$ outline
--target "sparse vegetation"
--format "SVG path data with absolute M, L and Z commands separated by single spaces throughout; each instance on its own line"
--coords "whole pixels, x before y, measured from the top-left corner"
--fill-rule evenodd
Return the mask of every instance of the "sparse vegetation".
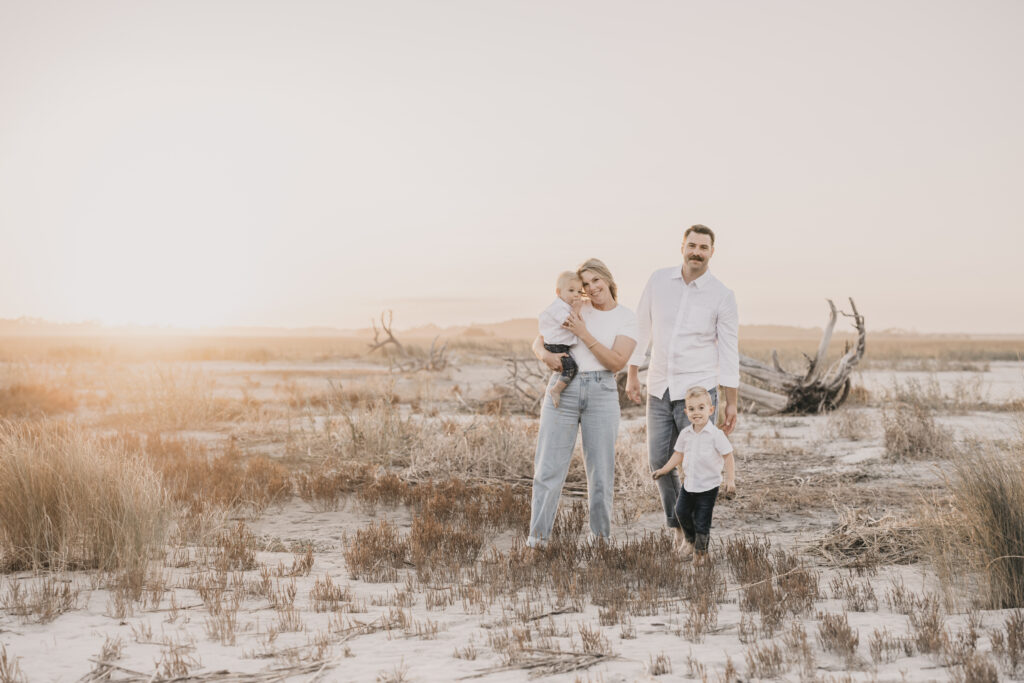
M 895 460 L 933 460 L 951 458 L 956 452 L 952 431 L 937 424 L 932 409 L 923 406 L 912 404 L 895 404 L 886 406 L 883 411 L 884 440 L 888 456 Z
M 949 582 L 962 584 L 964 577 L 980 581 L 984 591 L 977 595 L 981 607 L 992 609 L 1024 606 L 1024 447 L 1018 443 L 1008 450 L 986 448 L 954 463 L 950 491 L 952 498 L 948 506 L 932 510 L 928 517 L 929 533 L 928 538 L 932 561 L 936 567 Z
M 822 417 L 744 418 L 737 434 L 741 496 L 718 507 L 711 562 L 678 563 L 669 533 L 652 528 L 659 512 L 650 481 L 643 422 L 624 422 L 616 448 L 615 538 L 611 543 L 586 537 L 585 472 L 578 457 L 571 466 L 552 541 L 542 552 L 524 548 L 537 423 L 494 400 L 497 393 L 470 387 L 456 367 L 466 356 L 494 364 L 497 353 L 525 353 L 486 339 L 448 344 L 449 369 L 412 375 L 354 360 L 366 347 L 328 341 L 230 345 L 141 342 L 120 347 L 135 359 L 232 358 L 249 364 L 140 365 L 94 343 L 23 351 L 39 363 L 7 372 L 0 407 L 13 420 L 3 423 L 0 488 L 0 517 L 0 559 L 6 572 L 34 572 L 0 578 L 0 617 L 59 629 L 84 610 L 122 629 L 119 637 L 96 629 L 92 681 L 146 668 L 145 679 L 202 675 L 207 652 L 231 651 L 268 662 L 266 676 L 317 675 L 344 656 L 366 665 L 365 636 L 379 632 L 395 648 L 410 640 L 436 640 L 434 649 L 467 674 L 519 669 L 541 676 L 576 672 L 578 680 L 602 680 L 589 666 L 640 652 L 611 666 L 644 668 L 651 677 L 673 673 L 672 661 L 654 638 L 665 635 L 709 653 L 722 633 L 743 642 L 746 676 L 810 680 L 838 666 L 886 679 L 905 667 L 904 658 L 927 655 L 943 678 L 984 682 L 1024 670 L 1024 611 L 999 616 L 956 613 L 957 601 L 970 596 L 984 609 L 1020 604 L 1008 588 L 1021 583 L 1013 514 L 1024 507 L 1005 484 L 1022 479 L 1017 442 L 954 444 L 941 411 L 963 410 L 933 382 L 902 382 L 899 396 L 859 393 L 860 402 Z M 943 548 L 939 593 L 916 593 L 890 578 L 894 565 L 916 563 Z M 36 676 L 16 631 L 7 629 L 4 642 L 23 659 L 0 652 L 0 683 Z M 683 652 L 684 672 L 706 680 L 739 680 L 732 658 L 704 662 Z M 873 451 L 883 437 L 893 463 L 837 464 L 845 453 Z M 126 538 L 87 543 L 85 530 L 107 516 Z M 864 615 L 887 610 L 907 615 L 906 626 L 865 627 Z M 934 460 L 950 474 L 948 486 L 936 477 L 902 480 L 902 468 L 924 471 Z M 452 612 L 478 621 L 479 631 L 451 640 Z M 411 680 L 408 666 L 360 669 L 383 680 Z M 941 369 L 978 370 L 988 360 L 947 357 Z M 140 484 L 141 519 L 132 521 L 132 507 L 113 505 Z M 779 535 L 775 521 L 782 515 L 812 536 Z M 41 520 L 64 534 L 31 532 L 19 541 L 13 533 Z M 428 343 L 402 340 L 410 358 L 429 359 Z M 65 500 L 64 516 L 38 513 L 53 500 Z M 977 454 L 991 453 L 1003 466 L 989 474 Z M 53 466 L 49 451 L 77 461 L 76 466 Z M 930 502 L 928 514 L 912 507 L 920 497 Z M 250 363 L 303 358 L 306 364 Z M 307 516 L 324 529 L 296 527 Z M 972 457 L 953 459 L 967 444 Z M 835 440 L 822 455 L 821 437 Z

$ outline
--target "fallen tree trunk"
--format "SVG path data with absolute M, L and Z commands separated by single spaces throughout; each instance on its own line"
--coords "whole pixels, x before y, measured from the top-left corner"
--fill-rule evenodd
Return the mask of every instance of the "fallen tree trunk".
M 782 367 L 776 351 L 772 351 L 772 367 L 743 355 L 740 359 L 740 372 L 764 387 L 741 381 L 739 389 L 739 399 L 772 412 L 787 413 L 816 413 L 834 410 L 846 400 L 850 391 L 850 373 L 864 355 L 866 344 L 866 333 L 864 317 L 860 315 L 852 298 L 849 298 L 852 313 L 840 312 L 831 300 L 827 300 L 830 308 L 830 317 L 814 358 L 808 357 L 808 369 L 803 375 L 788 372 Z M 852 346 L 848 344 L 842 357 L 826 368 L 824 362 L 839 313 L 851 318 L 858 333 L 857 340 Z

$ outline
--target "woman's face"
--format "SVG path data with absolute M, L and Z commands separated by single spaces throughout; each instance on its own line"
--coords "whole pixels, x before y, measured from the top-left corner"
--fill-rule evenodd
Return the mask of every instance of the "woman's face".
M 606 305 L 612 302 L 612 297 L 605 281 L 591 270 L 585 270 L 581 273 L 581 277 L 583 284 L 583 291 L 589 298 L 593 304 L 599 307 Z

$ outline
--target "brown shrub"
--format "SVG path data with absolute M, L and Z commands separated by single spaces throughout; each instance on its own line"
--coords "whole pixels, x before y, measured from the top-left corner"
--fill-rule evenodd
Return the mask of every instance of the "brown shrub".
M 397 581 L 399 569 L 404 566 L 409 554 L 409 544 L 407 539 L 402 537 L 395 526 L 386 521 L 380 521 L 379 523 L 357 530 L 353 539 L 346 535 L 344 540 L 345 548 L 343 552 L 346 563 L 353 577 L 370 582 L 392 582 Z

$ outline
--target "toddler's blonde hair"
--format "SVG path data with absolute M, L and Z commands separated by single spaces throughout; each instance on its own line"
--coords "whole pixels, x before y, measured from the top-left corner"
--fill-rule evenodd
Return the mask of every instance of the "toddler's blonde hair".
M 556 288 L 560 291 L 565 289 L 571 281 L 581 281 L 581 279 L 575 271 L 565 271 L 560 273 L 557 279 Z

